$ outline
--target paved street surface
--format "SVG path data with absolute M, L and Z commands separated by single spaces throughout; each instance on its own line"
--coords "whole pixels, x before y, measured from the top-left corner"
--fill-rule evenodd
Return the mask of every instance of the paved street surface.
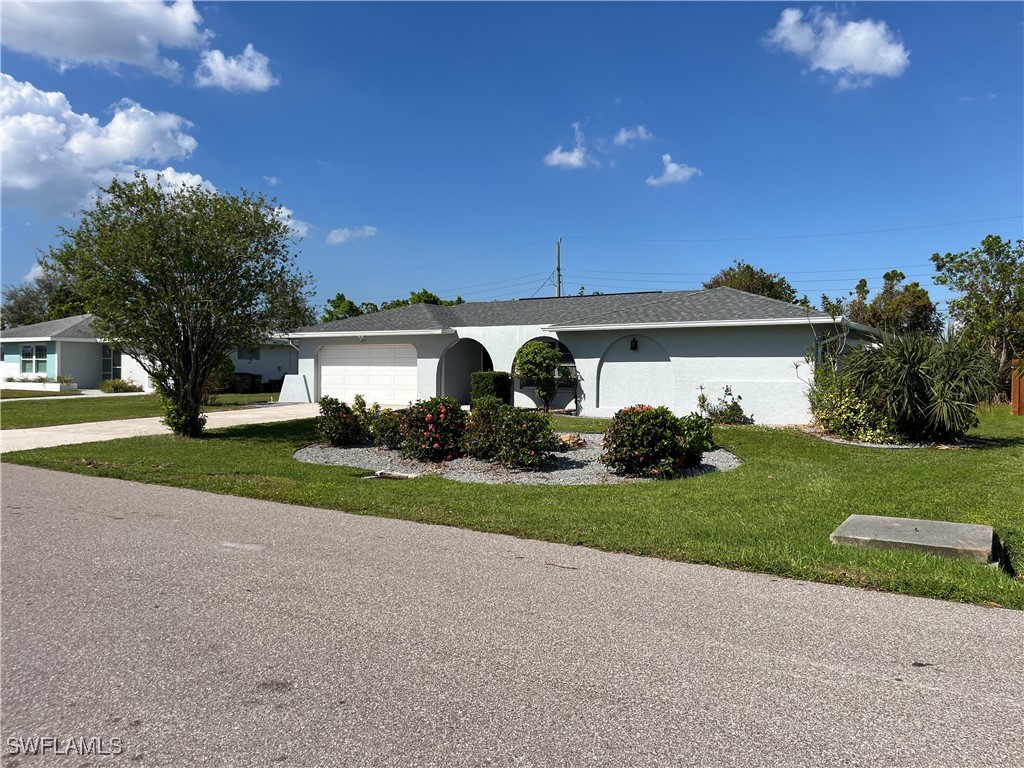
M 1024 766 L 1024 614 L 841 588 L 382 519 L 3 465 L 2 470 L 2 767 L 47 765 L 276 766 L 532 765 L 545 766 Z M 122 757 L 9 757 L 10 739 L 34 737 L 122 739 Z
M 115 420 L 22 429 L 0 430 L 0 453 L 37 448 L 101 441 L 145 435 L 169 434 L 170 430 L 163 424 L 160 417 Z M 247 424 L 266 423 L 316 417 L 320 406 L 314 404 L 280 404 L 231 410 L 213 411 L 207 414 L 207 428 L 212 429 Z

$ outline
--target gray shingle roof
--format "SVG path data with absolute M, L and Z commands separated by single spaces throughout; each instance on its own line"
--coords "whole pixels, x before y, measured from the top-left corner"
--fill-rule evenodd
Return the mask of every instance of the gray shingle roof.
M 66 339 L 97 338 L 92 326 L 93 315 L 83 314 L 70 317 L 3 330 L 0 335 L 4 339 L 26 339 L 45 338 Z
M 338 332 L 364 333 L 438 330 L 452 327 L 537 325 L 568 329 L 573 326 L 649 324 L 658 323 L 723 322 L 785 320 L 807 318 L 807 311 L 802 307 L 728 288 L 718 288 L 708 290 L 615 294 L 487 302 L 474 302 L 448 307 L 420 304 L 302 328 L 297 332 L 307 334 Z M 822 311 L 810 310 L 811 317 L 828 318 Z

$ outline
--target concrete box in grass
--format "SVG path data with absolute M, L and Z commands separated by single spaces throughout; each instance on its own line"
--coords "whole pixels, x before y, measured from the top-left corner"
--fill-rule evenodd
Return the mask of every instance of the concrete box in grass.
M 994 534 L 991 526 L 984 525 L 866 515 L 852 515 L 829 536 L 832 542 L 843 545 L 889 549 L 913 549 L 952 558 L 961 558 L 988 564 L 993 558 Z

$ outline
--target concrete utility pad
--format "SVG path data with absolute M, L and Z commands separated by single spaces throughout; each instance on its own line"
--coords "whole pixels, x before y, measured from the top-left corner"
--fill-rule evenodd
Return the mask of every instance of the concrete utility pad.
M 855 546 L 889 549 L 916 549 L 947 557 L 970 559 L 982 563 L 991 562 L 993 553 L 994 533 L 991 526 L 983 525 L 865 515 L 852 515 L 831 534 L 830 539 L 834 543 Z

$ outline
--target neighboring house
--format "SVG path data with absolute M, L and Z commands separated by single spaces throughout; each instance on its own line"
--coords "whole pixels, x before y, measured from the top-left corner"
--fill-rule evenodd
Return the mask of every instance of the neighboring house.
M 623 407 L 641 403 L 667 406 L 679 415 L 695 411 L 701 385 L 713 402 L 727 384 L 741 397 L 744 411 L 762 425 L 810 422 L 806 392 L 811 366 L 798 367 L 816 347 L 815 341 L 842 326 L 865 338 L 877 335 L 877 331 L 821 312 L 728 288 L 709 290 L 618 294 L 468 303 L 449 307 L 419 304 L 304 328 L 288 336 L 299 349 L 298 372 L 312 401 L 328 394 L 349 403 L 357 393 L 382 405 L 400 406 L 436 395 L 447 395 L 468 403 L 471 372 L 492 369 L 510 371 L 518 348 L 530 340 L 542 339 L 563 350 L 563 363 L 574 366 L 582 378 L 579 410 L 583 415 L 610 416 Z M 515 385 L 515 404 L 534 406 L 534 389 Z M 562 389 L 553 407 L 572 405 L 571 389 Z
M 103 379 L 122 378 L 140 385 L 148 392 L 154 389 L 149 377 L 136 358 L 112 348 L 93 331 L 91 314 L 71 317 L 0 331 L 2 346 L 2 365 L 0 369 L 0 379 L 4 385 L 13 388 L 8 378 L 45 376 L 51 378 L 70 375 L 81 388 L 95 389 Z M 295 347 L 283 340 L 276 340 L 252 349 L 235 349 L 231 354 L 237 373 L 258 374 L 264 382 L 280 380 L 287 374 L 296 372 L 298 359 Z

